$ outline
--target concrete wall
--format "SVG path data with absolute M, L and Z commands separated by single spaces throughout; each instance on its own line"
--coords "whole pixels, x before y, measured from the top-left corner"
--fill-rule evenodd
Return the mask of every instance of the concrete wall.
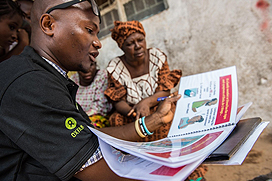
M 161 49 L 168 55 L 168 59 L 171 69 L 175 68 L 179 68 L 183 70 L 183 76 L 209 71 L 235 65 L 237 68 L 239 92 L 239 106 L 252 100 L 253 104 L 249 109 L 243 118 L 252 117 L 260 117 L 265 121 L 269 121 L 272 117 L 271 105 L 272 103 L 272 30 L 271 26 L 272 20 L 272 1 L 264 0 L 181 0 L 168 0 L 169 9 L 142 21 L 147 34 L 147 41 L 148 47 L 156 47 Z M 115 42 L 109 36 L 101 39 L 103 47 L 98 58 L 99 64 L 101 68 L 105 68 L 109 60 L 118 55 L 123 53 L 117 46 Z M 269 124 L 264 134 L 268 134 L 272 131 L 272 124 Z

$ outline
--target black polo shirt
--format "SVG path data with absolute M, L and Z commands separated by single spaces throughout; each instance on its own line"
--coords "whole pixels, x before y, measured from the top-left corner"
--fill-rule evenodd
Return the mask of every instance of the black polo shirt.
M 46 181 L 51 180 L 69 180 L 90 157 L 95 152 L 98 147 L 98 142 L 97 138 L 86 126 L 90 126 L 87 116 L 80 107 L 76 105 L 75 98 L 77 89 L 77 85 L 70 80 L 68 80 L 44 60 L 30 47 L 26 47 L 21 55 L 14 56 L 0 64 L 0 166 L 0 180 L 42 180 Z

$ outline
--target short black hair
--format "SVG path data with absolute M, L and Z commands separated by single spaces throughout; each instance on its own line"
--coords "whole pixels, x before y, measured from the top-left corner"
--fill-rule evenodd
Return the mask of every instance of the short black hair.
M 15 1 L 9 0 L 0 0 L 0 18 L 5 15 L 13 15 L 17 13 L 22 17 L 25 17 L 26 15 L 21 9 L 19 3 Z

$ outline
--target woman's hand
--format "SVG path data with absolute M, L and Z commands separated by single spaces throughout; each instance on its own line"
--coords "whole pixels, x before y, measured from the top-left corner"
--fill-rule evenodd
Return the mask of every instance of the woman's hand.
M 150 114 L 150 109 L 155 106 L 157 106 L 159 102 L 156 100 L 160 97 L 162 97 L 169 96 L 170 92 L 171 91 L 160 91 L 158 92 L 157 92 L 153 95 L 146 98 L 140 101 L 138 104 L 134 105 L 127 115 L 127 116 L 131 116 L 132 115 L 136 120 L 140 118 L 141 117 L 145 116 L 149 116 Z
M 179 95 L 174 96 L 170 98 L 167 98 L 159 104 L 158 108 L 154 114 L 158 114 L 156 115 L 159 120 L 160 118 L 161 123 L 167 123 L 171 122 L 174 116 L 174 114 L 171 110 L 171 104 L 179 100 L 181 96 L 181 95 L 177 94 Z
M 149 116 L 150 114 L 150 106 L 149 99 L 144 99 L 142 100 L 138 103 L 139 104 L 134 105 L 132 109 L 131 109 L 127 115 L 129 116 L 133 115 L 131 116 L 135 117 L 136 120 L 140 118 L 141 117 L 145 116 Z

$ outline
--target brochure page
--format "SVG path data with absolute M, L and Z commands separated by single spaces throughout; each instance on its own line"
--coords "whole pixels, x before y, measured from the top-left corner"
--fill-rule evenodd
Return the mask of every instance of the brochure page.
M 185 135 L 192 134 L 196 131 L 208 131 L 219 127 L 231 125 L 235 125 L 236 121 L 236 115 L 238 100 L 238 90 L 237 83 L 236 66 L 226 68 L 204 73 L 203 73 L 180 78 L 179 88 L 179 92 L 182 96 L 177 102 L 176 110 L 168 136 L 169 137 L 175 137 Z

